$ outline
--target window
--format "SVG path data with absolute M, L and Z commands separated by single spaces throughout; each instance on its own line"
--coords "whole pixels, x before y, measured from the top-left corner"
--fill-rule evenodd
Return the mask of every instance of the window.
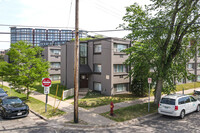
M 120 52 L 125 49 L 127 49 L 127 45 L 123 44 L 114 44 L 114 52 Z
M 192 102 L 198 101 L 197 100 L 190 96 L 191 103 Z
M 94 64 L 94 72 L 101 73 L 101 64 Z
M 175 105 L 175 99 L 166 98 L 162 98 L 160 103 L 172 105 Z
M 189 103 L 190 102 L 190 98 L 189 97 L 185 97 L 185 103 Z
M 185 102 L 185 98 L 180 98 L 178 101 L 179 106 L 180 104 L 184 104 Z
M 127 84 L 118 84 L 114 85 L 114 88 L 116 88 L 116 92 L 122 92 L 127 90 Z
M 193 69 L 193 63 L 189 63 L 188 65 L 188 69 Z
M 60 62 L 53 62 L 55 63 L 51 63 L 51 68 L 60 68 Z
M 94 90 L 99 91 L 101 91 L 102 87 L 101 89 L 101 83 L 95 82 L 94 83 Z
M 197 76 L 197 81 L 200 81 L 200 75 Z
M 96 45 L 98 44 L 94 45 L 94 53 L 101 53 L 102 50 L 101 45 L 101 44 Z
M 53 81 L 58 80 L 60 80 L 60 75 L 51 75 L 50 77 Z
M 84 65 L 87 64 L 87 53 L 88 55 L 87 50 L 87 43 L 80 43 L 80 64 Z
M 200 63 L 198 63 L 197 66 L 198 69 L 200 69 Z
M 52 55 L 61 55 L 61 50 L 57 49 L 52 49 L 50 50 Z
M 126 66 L 122 64 L 115 64 L 114 67 L 114 72 L 117 73 L 123 73 L 127 72 Z

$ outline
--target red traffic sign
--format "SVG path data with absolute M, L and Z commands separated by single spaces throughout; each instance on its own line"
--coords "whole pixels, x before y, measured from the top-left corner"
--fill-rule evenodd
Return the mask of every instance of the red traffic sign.
M 148 83 L 151 84 L 152 82 L 152 78 L 148 78 Z
M 45 87 L 51 87 L 51 79 L 49 78 L 43 78 L 42 81 L 42 86 Z

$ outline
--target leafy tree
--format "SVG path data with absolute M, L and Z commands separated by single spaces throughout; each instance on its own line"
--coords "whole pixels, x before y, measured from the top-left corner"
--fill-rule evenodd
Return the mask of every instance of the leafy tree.
M 2 55 L 0 55 L 0 61 L 4 61 L 4 56 Z
M 9 73 L 8 80 L 8 81 L 12 83 L 12 85 L 16 87 L 20 87 L 24 86 L 26 87 L 27 95 L 27 99 L 29 98 L 30 88 L 31 87 L 37 82 L 41 82 L 42 78 L 44 77 L 48 77 L 49 73 L 48 72 L 49 64 L 50 63 L 41 58 L 41 53 L 43 50 L 42 48 L 37 46 L 33 48 L 31 45 L 32 44 L 27 44 L 26 42 L 20 41 L 14 44 L 11 44 L 11 46 L 10 51 L 6 54 L 9 55 L 11 61 L 8 72 L 7 70 L 7 73 Z
M 0 76 L 2 81 L 2 85 L 3 85 L 3 81 L 5 78 L 7 74 L 7 72 L 6 72 L 8 69 L 8 63 L 4 61 L 0 61 Z
M 162 89 L 169 92 L 169 88 L 173 85 L 174 77 L 186 77 L 189 75 L 185 69 L 186 61 L 188 61 L 187 55 L 192 58 L 191 51 L 195 49 L 193 47 L 188 53 L 187 48 L 188 43 L 184 43 L 184 37 L 186 41 L 192 36 L 199 33 L 199 25 L 195 23 L 199 22 L 200 13 L 199 15 L 200 5 L 200 0 L 170 0 L 166 1 L 162 0 L 151 0 L 152 4 L 148 5 L 144 9 L 136 3 L 126 8 L 126 13 L 123 20 L 129 24 L 125 24 L 119 25 L 124 28 L 133 31 L 126 37 L 133 40 L 137 40 L 145 45 L 147 45 L 151 48 L 150 52 L 153 52 L 153 57 L 145 59 L 149 62 L 149 68 L 156 68 L 155 71 L 154 82 L 155 80 L 155 98 L 154 103 L 158 104 L 161 96 Z M 139 60 L 135 64 L 143 62 L 144 60 Z M 129 58 L 131 63 L 134 59 Z

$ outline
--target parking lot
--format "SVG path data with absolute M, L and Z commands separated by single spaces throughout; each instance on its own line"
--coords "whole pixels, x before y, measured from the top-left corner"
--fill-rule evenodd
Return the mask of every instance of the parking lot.
M 30 112 L 28 116 L 26 117 L 14 119 L 5 119 L 5 120 L 1 118 L 1 115 L 0 118 L 0 132 L 2 131 L 6 131 L 10 129 L 15 129 L 25 127 L 29 127 L 37 125 L 41 125 L 46 123 L 45 120 L 42 119 L 34 114 Z

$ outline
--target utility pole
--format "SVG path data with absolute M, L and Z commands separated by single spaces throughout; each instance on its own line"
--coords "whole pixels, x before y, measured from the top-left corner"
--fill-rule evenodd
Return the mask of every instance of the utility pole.
M 76 0 L 75 15 L 75 40 L 74 55 L 74 123 L 78 123 L 78 99 L 79 83 L 79 0 Z

